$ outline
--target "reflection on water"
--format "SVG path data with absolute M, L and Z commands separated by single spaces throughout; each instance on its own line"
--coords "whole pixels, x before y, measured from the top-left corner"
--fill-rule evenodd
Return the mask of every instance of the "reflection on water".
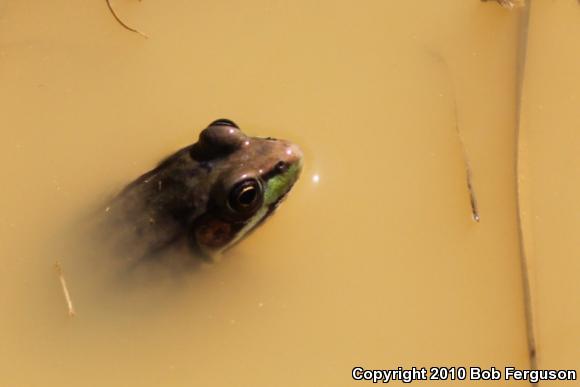
M 370 1 L 364 7 L 350 2 L 213 2 L 117 2 L 117 11 L 151 36 L 148 40 L 120 29 L 102 3 L 6 2 L 0 21 L 0 75 L 2 112 L 0 250 L 4 262 L 0 277 L 0 293 L 5 317 L 0 324 L 0 381 L 6 386 L 126 386 L 255 385 L 299 386 L 348 385 L 353 366 L 389 368 L 434 365 L 527 366 L 515 220 L 513 149 L 514 52 L 517 15 L 479 2 L 449 0 L 432 3 Z M 168 154 L 198 137 L 195 129 L 221 116 L 231 117 L 253 135 L 294 139 L 305 152 L 305 174 L 274 218 L 213 265 L 203 264 L 190 271 L 186 253 L 174 252 L 164 261 L 132 265 L 81 238 L 84 229 L 79 225 L 119 189 Z M 466 150 L 470 156 L 482 220 L 480 224 L 472 222 L 461 149 L 457 142 L 449 78 L 432 60 L 432 51 L 445 58 L 453 75 Z M 60 261 L 77 315 L 69 319 L 59 279 L 53 265 Z

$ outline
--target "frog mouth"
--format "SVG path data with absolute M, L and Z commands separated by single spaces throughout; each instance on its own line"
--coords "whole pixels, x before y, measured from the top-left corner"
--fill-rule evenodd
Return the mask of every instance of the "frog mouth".
M 290 189 L 288 189 L 279 197 L 273 202 L 268 205 L 266 213 L 262 217 L 256 224 L 253 228 L 256 228 L 264 222 L 269 216 L 273 214 L 280 204 L 285 200 L 288 195 L 290 191 Z
M 291 189 L 288 189 L 279 197 L 273 202 L 259 210 L 264 213 L 252 224 L 251 220 L 247 223 L 237 223 L 238 232 L 245 227 L 248 227 L 247 232 L 243 235 L 249 235 L 261 225 L 271 215 L 272 215 L 281 202 L 286 198 L 288 193 Z M 241 238 L 236 238 L 223 248 L 220 252 L 226 251 L 233 247 L 239 242 Z
M 288 194 L 290 191 L 290 189 L 288 189 L 278 198 L 272 203 L 269 206 L 268 210 L 268 214 L 269 214 L 274 211 L 278 207 L 281 202 L 285 200 L 288 195 Z
M 254 216 L 239 224 L 240 228 L 237 236 L 230 244 L 223 248 L 223 252 L 238 243 L 242 236 L 246 236 L 250 234 L 260 226 L 267 219 L 273 214 L 283 200 L 285 199 L 297 180 L 301 170 L 301 161 L 290 166 L 289 170 L 284 173 L 267 180 L 266 187 L 264 194 L 264 202 L 261 208 L 256 212 Z
M 302 160 L 300 159 L 298 163 L 296 163 L 289 168 L 284 174 L 278 177 L 285 181 L 283 190 L 279 190 L 279 195 L 275 198 L 269 203 L 267 203 L 267 211 L 263 218 L 257 223 L 260 224 L 275 211 L 282 201 L 286 198 L 293 187 L 299 176 L 302 168 Z

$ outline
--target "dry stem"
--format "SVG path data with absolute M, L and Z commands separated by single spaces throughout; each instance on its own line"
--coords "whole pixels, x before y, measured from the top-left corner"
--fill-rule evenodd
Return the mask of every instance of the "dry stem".
M 109 9 L 113 16 L 120 25 L 124 28 L 130 31 L 138 34 L 146 38 L 148 38 L 148 36 L 144 33 L 135 28 L 129 26 L 122 20 L 120 18 L 117 14 L 113 7 L 112 8 L 111 0 L 106 0 L 107 5 Z
M 64 276 L 60 263 L 57 261 L 55 264 L 55 268 L 59 277 L 59 278 L 68 309 L 68 313 L 71 317 L 75 315 L 75 311 L 72 302 Z

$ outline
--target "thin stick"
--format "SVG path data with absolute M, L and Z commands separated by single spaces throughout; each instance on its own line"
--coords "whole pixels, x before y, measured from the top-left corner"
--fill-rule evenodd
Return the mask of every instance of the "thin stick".
M 512 9 L 525 6 L 524 1 L 525 0 L 496 0 L 499 4 L 508 9 Z M 484 2 L 490 1 L 491 0 L 480 0 Z
M 69 317 L 70 316 L 75 316 L 75 312 L 70 295 L 68 289 L 60 263 L 57 261 L 55 264 L 55 266 L 63 291 L 64 296 L 67 304 Z
M 525 211 L 522 199 L 524 188 L 522 185 L 522 160 L 523 156 L 522 145 L 522 124 L 521 120 L 522 112 L 522 103 L 524 87 L 524 81 L 526 69 L 526 62 L 528 43 L 528 31 L 531 12 L 531 0 L 525 0 L 526 7 L 521 16 L 518 29 L 517 65 L 516 96 L 515 156 L 514 167 L 516 175 L 517 213 L 517 222 L 520 256 L 520 261 L 522 272 L 522 279 L 524 302 L 524 308 L 530 367 L 533 371 L 538 369 L 537 344 L 535 324 L 535 315 L 532 282 L 532 275 L 530 265 L 529 246 L 524 229 L 524 215 Z M 531 385 L 538 386 L 537 382 Z
M 113 16 L 120 25 L 124 28 L 130 31 L 138 34 L 146 38 L 148 38 L 148 36 L 144 33 L 140 31 L 139 30 L 129 26 L 123 21 L 120 18 L 117 14 L 113 7 L 112 8 L 111 0 L 106 0 L 107 5 L 109 9 Z
M 466 183 L 470 198 L 470 202 L 472 215 L 472 219 L 476 222 L 480 222 L 480 217 L 477 204 L 477 201 L 472 181 L 472 170 L 470 162 L 465 145 L 462 134 L 460 130 L 459 125 L 457 102 L 454 89 L 453 90 L 453 100 L 455 120 L 455 126 L 457 135 L 462 151 L 465 166 L 466 174 Z
M 460 129 L 458 107 L 454 83 L 448 64 L 444 58 L 438 53 L 430 52 L 434 57 L 444 65 L 448 77 L 451 85 L 451 90 L 454 114 L 455 122 L 455 128 L 461 149 L 466 173 L 466 184 L 469 194 L 472 218 L 476 222 L 480 222 L 480 217 L 474 188 L 472 178 L 472 170 L 466 147 L 464 141 L 461 130 Z

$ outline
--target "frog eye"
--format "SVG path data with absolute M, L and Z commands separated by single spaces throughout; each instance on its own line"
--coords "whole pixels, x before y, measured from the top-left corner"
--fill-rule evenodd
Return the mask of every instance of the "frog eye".
M 228 119 L 218 119 L 209 124 L 208 127 L 211 126 L 224 126 L 233 127 L 237 129 L 239 129 L 239 127 L 232 121 Z
M 247 140 L 247 136 L 238 129 L 232 121 L 226 120 L 216 120 L 200 133 L 198 142 L 192 147 L 191 152 L 193 159 L 198 160 L 207 160 L 228 154 L 241 147 Z
M 251 178 L 242 181 L 233 186 L 229 194 L 228 203 L 229 207 L 235 212 L 241 215 L 250 213 L 256 210 L 261 204 L 263 199 L 262 190 L 262 186 L 258 180 Z

